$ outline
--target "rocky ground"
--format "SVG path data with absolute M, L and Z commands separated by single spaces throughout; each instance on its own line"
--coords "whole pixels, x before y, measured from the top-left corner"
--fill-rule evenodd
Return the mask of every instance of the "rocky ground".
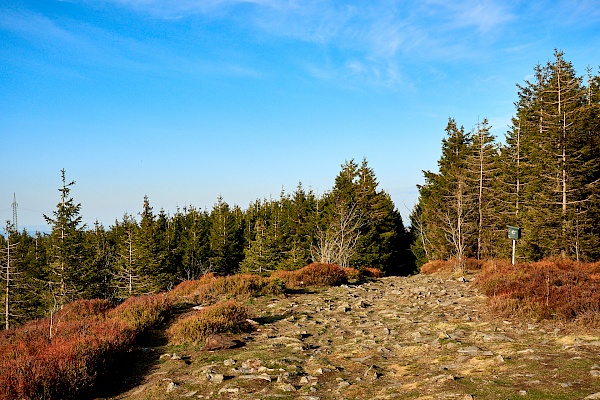
M 354 285 L 312 289 L 285 296 L 254 299 L 250 305 L 255 325 L 253 332 L 233 337 L 213 337 L 208 348 L 167 345 L 163 329 L 152 332 L 135 352 L 122 362 L 119 373 L 121 383 L 104 382 L 92 397 L 98 399 L 306 399 L 594 399 L 600 399 L 600 337 L 583 327 L 563 326 L 551 321 L 528 321 L 494 318 L 486 314 L 486 298 L 472 286 L 472 277 L 459 278 L 438 275 L 407 277 L 391 277 Z

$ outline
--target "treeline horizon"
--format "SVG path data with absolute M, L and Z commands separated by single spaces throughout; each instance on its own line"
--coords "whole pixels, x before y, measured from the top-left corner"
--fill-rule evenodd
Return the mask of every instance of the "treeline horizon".
M 52 228 L 49 234 L 18 232 L 7 222 L 7 235 L 0 235 L 0 288 L 5 295 L 5 312 L 0 315 L 6 326 L 47 315 L 72 300 L 98 298 L 119 302 L 126 298 L 170 289 L 181 281 L 194 279 L 209 272 L 221 275 L 248 273 L 267 275 L 276 270 L 294 270 L 315 262 L 358 268 L 378 268 L 388 275 L 409 275 L 431 260 L 454 260 L 457 270 L 464 270 L 466 260 L 510 259 L 512 247 L 507 235 L 507 226 L 521 227 L 524 235 L 516 243 L 516 262 L 531 262 L 549 258 L 587 262 L 600 260 L 600 77 L 588 69 L 586 78 L 578 76 L 561 51 L 555 51 L 553 60 L 535 67 L 532 80 L 517 85 L 516 113 L 502 143 L 490 133 L 489 122 L 484 118 L 470 133 L 449 117 L 437 171 L 424 171 L 424 183 L 418 186 L 419 198 L 409 217 L 411 226 L 407 229 L 389 194 L 379 188 L 375 173 L 365 158 L 360 165 L 353 160 L 344 162 L 331 190 L 319 196 L 299 185 L 293 193 L 281 192 L 279 199 L 258 199 L 244 210 L 219 198 L 210 211 L 187 206 L 172 214 L 154 211 L 147 196 L 137 217 L 127 213 L 107 229 L 97 222 L 92 228 L 82 225 L 81 206 L 71 195 L 72 185 L 63 169 L 59 203 L 51 216 L 43 216 Z
M 184 280 L 192 280 L 210 272 L 220 275 L 247 273 L 266 275 L 278 270 L 295 270 L 314 262 L 359 268 L 375 267 L 388 274 L 409 274 L 415 270 L 411 259 L 409 234 L 388 193 L 379 189 L 375 174 L 365 158 L 360 165 L 351 159 L 343 164 L 331 190 L 319 196 L 299 185 L 293 193 L 281 192 L 279 199 L 257 199 L 244 210 L 236 205 L 231 206 L 219 196 L 212 210 L 201 210 L 189 205 L 170 215 L 163 210 L 155 212 L 148 197 L 144 196 L 142 209 L 137 216 L 127 213 L 111 226 L 105 227 L 98 222 L 90 227 L 82 224 L 81 204 L 76 202 L 72 193 L 76 182 L 67 180 L 66 170 L 61 170 L 60 198 L 53 215 L 43 215 L 51 228 L 51 233 L 30 235 L 25 229 L 18 233 L 7 220 L 6 235 L 0 235 L 0 249 L 2 253 L 1 285 L 9 312 L 2 312 L 1 321 L 16 324 L 54 312 L 72 300 L 97 298 L 120 302 L 130 297 L 168 290 Z

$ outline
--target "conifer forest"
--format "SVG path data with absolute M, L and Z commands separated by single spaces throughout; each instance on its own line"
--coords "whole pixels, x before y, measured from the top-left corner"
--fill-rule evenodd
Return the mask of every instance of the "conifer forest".
M 8 328 L 50 314 L 72 300 L 99 298 L 118 303 L 130 297 L 167 290 L 182 282 L 210 272 L 223 276 L 243 272 L 267 275 L 276 270 L 294 270 L 315 262 L 358 268 L 376 267 L 389 275 L 409 275 L 430 260 L 454 260 L 459 269 L 468 258 L 488 259 L 512 257 L 506 226 L 522 227 L 522 238 L 515 243 L 518 262 L 555 258 L 585 261 L 600 260 L 600 76 L 589 69 L 580 77 L 561 51 L 555 51 L 552 61 L 535 67 L 531 79 L 517 85 L 514 118 L 504 137 L 496 138 L 490 132 L 491 126 L 485 118 L 470 132 L 449 117 L 437 171 L 424 171 L 424 182 L 418 186 L 419 196 L 406 227 L 389 194 L 379 187 L 375 172 L 366 162 L 345 161 L 329 192 L 319 196 L 299 184 L 293 193 L 282 192 L 277 199 L 258 199 L 243 209 L 219 197 L 210 211 L 187 206 L 171 214 L 153 209 L 150 198 L 141 199 L 138 214 L 126 214 L 107 227 L 99 223 L 89 226 L 82 224 L 81 205 L 76 199 L 76 184 L 68 178 L 70 171 L 61 170 L 56 209 L 44 217 L 52 229 L 48 234 L 18 231 L 8 221 L 0 240 L 2 307 L 0 322 Z

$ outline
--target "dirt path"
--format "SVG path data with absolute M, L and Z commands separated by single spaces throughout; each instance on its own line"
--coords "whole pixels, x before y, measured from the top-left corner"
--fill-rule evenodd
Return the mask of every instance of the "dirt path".
M 250 305 L 258 325 L 256 331 L 239 337 L 245 344 L 238 348 L 212 351 L 164 345 L 141 349 L 154 364 L 145 368 L 145 375 L 135 380 L 136 386 L 112 398 L 129 400 L 174 398 L 227 399 L 523 399 L 600 399 L 600 337 L 571 333 L 551 322 L 521 322 L 494 320 L 485 316 L 486 297 L 478 293 L 469 282 L 447 277 L 418 275 L 409 278 L 391 277 L 361 284 L 321 289 L 280 298 L 259 298 Z

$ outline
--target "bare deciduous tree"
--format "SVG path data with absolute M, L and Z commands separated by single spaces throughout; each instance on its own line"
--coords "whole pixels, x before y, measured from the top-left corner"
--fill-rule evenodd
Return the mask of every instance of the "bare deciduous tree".
M 318 228 L 316 233 L 317 241 L 317 245 L 312 247 L 311 252 L 313 260 L 325 263 L 333 263 L 345 267 L 349 267 L 349 261 L 352 257 L 361 234 L 360 228 L 363 226 L 363 219 L 357 209 L 356 204 L 349 204 L 339 199 L 335 204 L 332 219 L 325 229 Z

